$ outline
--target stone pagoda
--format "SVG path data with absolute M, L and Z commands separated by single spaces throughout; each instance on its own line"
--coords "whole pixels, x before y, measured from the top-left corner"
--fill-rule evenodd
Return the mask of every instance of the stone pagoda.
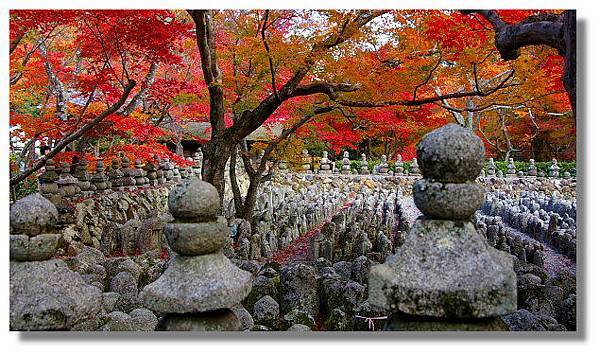
M 385 327 L 390 330 L 506 330 L 505 325 L 499 317 L 517 310 L 517 291 L 511 256 L 488 245 L 486 239 L 476 230 L 472 220 L 473 215 L 483 202 L 485 194 L 484 187 L 474 182 L 483 167 L 485 149 L 482 141 L 469 130 L 454 124 L 449 124 L 424 136 L 417 146 L 418 162 L 424 177 L 416 182 L 413 187 L 414 202 L 424 215 L 416 220 L 401 248 L 384 263 L 371 268 L 369 279 L 369 303 L 394 312 Z
M 219 196 L 215 187 L 194 177 L 183 181 L 172 189 L 168 198 L 168 207 L 175 220 L 164 227 L 164 232 L 170 247 L 177 254 L 170 261 L 167 270 L 154 282 L 146 286 L 142 291 L 140 296 L 145 306 L 153 311 L 166 314 L 159 325 L 159 329 L 170 331 L 198 331 L 239 330 L 241 325 L 231 308 L 239 304 L 251 291 L 252 274 L 238 268 L 223 254 L 222 249 L 229 235 L 229 229 L 225 218 L 217 215 L 219 208 Z

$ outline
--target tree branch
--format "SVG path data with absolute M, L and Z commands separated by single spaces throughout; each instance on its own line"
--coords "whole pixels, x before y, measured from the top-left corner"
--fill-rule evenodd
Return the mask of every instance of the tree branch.
M 83 136 L 88 131 L 104 119 L 117 111 L 123 104 L 136 84 L 136 81 L 130 80 L 119 100 L 101 113 L 92 120 L 88 122 L 78 129 L 62 139 L 55 147 L 44 156 L 39 159 L 35 164 L 18 175 L 11 177 L 10 182 L 11 186 L 20 182 L 41 168 L 47 160 L 52 158 L 69 144 Z

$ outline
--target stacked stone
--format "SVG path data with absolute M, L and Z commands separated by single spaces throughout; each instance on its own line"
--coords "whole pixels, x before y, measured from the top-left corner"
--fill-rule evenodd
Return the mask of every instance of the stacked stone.
M 156 171 L 157 180 L 157 184 L 160 185 L 164 184 L 166 181 L 165 175 L 165 171 L 163 169 L 163 163 L 161 159 L 158 155 L 154 155 L 154 159 L 156 162 L 156 166 L 157 172 Z
M 387 174 L 389 169 L 389 166 L 387 162 L 387 157 L 386 155 L 382 155 L 381 157 L 381 161 L 379 165 L 378 173 L 381 174 Z
M 136 159 L 135 162 L 135 169 L 132 169 L 133 173 L 133 177 L 135 181 L 135 185 L 139 188 L 144 186 L 146 181 L 145 180 L 145 172 L 143 168 L 143 165 L 140 159 Z
M 344 151 L 343 156 L 342 162 L 342 166 L 341 173 L 344 174 L 350 174 L 351 167 L 349 157 L 349 153 L 346 151 Z
M 151 161 L 148 161 L 145 165 L 144 170 L 145 168 L 146 177 L 148 186 L 154 187 L 158 186 L 158 180 L 157 169 L 155 163 Z
M 323 151 L 323 154 L 320 165 L 320 173 L 324 174 L 328 174 L 332 172 L 331 162 L 328 157 L 328 153 L 327 151 Z
M 104 166 L 102 160 L 98 160 L 96 166 L 96 173 L 92 177 L 92 182 L 98 192 L 102 192 L 110 188 L 112 184 L 109 186 L 110 183 L 109 178 L 104 172 Z
M 304 173 L 310 173 L 311 171 L 311 159 L 308 153 L 308 150 L 304 149 L 302 151 L 302 169 Z
M 89 175 L 87 171 L 88 162 L 84 155 L 81 160 L 77 160 L 74 156 L 74 170 L 73 175 L 78 181 L 78 185 L 81 191 L 85 197 L 90 196 L 95 190 L 95 185 L 91 184 Z
M 403 164 L 402 157 L 399 153 L 395 162 L 395 171 L 394 171 L 396 175 L 401 175 L 404 173 L 404 169 Z
M 57 252 L 61 235 L 54 233 L 58 217 L 58 211 L 54 204 L 39 194 L 35 193 L 15 202 L 10 210 L 10 330 L 96 330 L 97 317 L 101 309 L 101 290 L 85 283 L 79 274 L 70 270 L 62 260 L 50 258 Z
M 516 169 L 513 158 L 509 158 L 509 161 L 507 167 L 507 177 L 512 178 L 516 177 Z
M 559 176 L 559 171 L 560 169 L 555 158 L 552 159 L 552 164 L 549 169 L 549 174 L 547 175 L 551 178 L 558 178 Z
M 173 181 L 174 177 L 174 173 L 173 170 L 171 162 L 170 164 L 170 160 L 167 156 L 163 161 L 162 163 L 163 163 L 162 169 L 165 173 L 165 178 L 167 182 L 172 181 Z
M 496 176 L 496 165 L 493 158 L 489 158 L 489 160 L 487 166 L 487 175 L 492 177 Z
M 470 131 L 455 124 L 449 124 L 424 136 L 417 146 L 417 157 L 424 179 L 416 181 L 413 187 L 414 202 L 424 215 L 415 222 L 401 248 L 383 264 L 372 267 L 369 280 L 369 302 L 395 312 L 388 321 L 387 328 L 391 330 L 503 330 L 507 328 L 498 316 L 516 311 L 517 304 L 516 285 L 516 276 L 513 270 L 511 256 L 490 246 L 471 221 L 474 213 L 481 205 L 485 192 L 482 186 L 474 182 L 483 166 L 485 149 L 482 141 Z
M 61 173 L 57 182 L 59 190 L 60 195 L 67 198 L 76 196 L 80 194 L 81 190 L 78 183 L 78 180 L 70 174 L 70 165 L 64 161 L 61 166 Z
M 537 175 L 537 166 L 536 168 L 534 159 L 530 159 L 529 161 L 528 172 L 528 176 L 532 177 L 536 177 Z
M 179 182 L 184 179 L 187 179 L 188 177 L 188 172 L 186 167 L 184 166 L 179 166 L 175 169 L 178 171 L 179 178 Z
M 154 282 L 146 286 L 141 293 L 141 298 L 146 306 L 153 311 L 166 314 L 158 328 L 171 331 L 182 330 L 198 331 L 219 330 L 239 330 L 241 325 L 231 308 L 240 303 L 248 294 L 251 288 L 251 274 L 236 267 L 223 255 L 222 248 L 230 234 L 226 219 L 217 215 L 219 208 L 219 196 L 215 187 L 197 178 L 191 178 L 175 186 L 169 194 L 168 203 L 169 209 L 176 221 L 166 225 L 164 230 L 169 246 L 177 255 L 170 261 L 167 270 Z
M 52 159 L 48 159 L 45 164 L 45 169 L 43 173 L 38 177 L 39 185 L 39 190 L 42 195 L 47 196 L 55 196 L 58 194 L 59 190 L 58 186 L 56 182 L 59 178 L 58 174 L 56 172 L 56 167 L 54 162 Z
M 361 161 L 360 170 L 360 174 L 366 175 L 369 174 L 368 162 L 367 161 L 365 153 L 361 154 Z
M 131 191 L 135 190 L 136 182 L 134 178 L 135 172 L 134 170 L 130 168 L 130 159 L 125 155 L 122 159 L 121 171 L 124 177 L 121 179 L 123 188 L 126 191 Z
M 120 161 L 116 158 L 111 161 L 111 165 L 112 169 L 110 170 L 109 177 L 112 188 L 115 191 L 119 190 L 123 190 L 123 179 L 124 175 L 120 168 Z M 102 165 L 102 170 L 104 169 Z
M 182 178 L 179 168 L 177 167 L 175 163 L 171 162 L 169 162 L 170 167 L 173 174 L 173 180 L 176 184 L 177 183 L 181 182 Z

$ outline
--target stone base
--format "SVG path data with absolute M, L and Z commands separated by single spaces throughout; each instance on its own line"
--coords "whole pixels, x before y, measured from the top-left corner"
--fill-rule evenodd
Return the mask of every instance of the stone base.
M 383 329 L 389 331 L 508 331 L 509 329 L 500 317 L 460 319 L 449 319 L 408 315 L 400 312 L 393 313 Z
M 372 267 L 369 278 L 369 302 L 379 306 L 413 315 L 453 318 L 484 318 L 516 312 L 517 307 L 516 277 L 512 265 L 512 258 L 509 254 L 492 248 L 476 230 L 474 225 L 470 222 L 424 219 L 418 219 L 413 226 L 398 253 L 388 258 L 385 263 Z
M 228 309 L 202 313 L 172 314 L 168 314 L 163 317 L 159 323 L 158 330 L 167 331 L 240 331 L 242 328 L 240 321 L 232 311 Z
M 177 255 L 171 260 L 167 269 L 156 281 L 148 285 L 142 290 L 140 297 L 147 308 L 157 312 L 168 313 L 199 313 L 228 308 L 240 303 L 251 291 L 252 275 L 248 272 L 242 270 L 237 267 L 219 251 L 211 254 L 196 256 L 187 256 Z
M 80 274 L 71 271 L 63 261 L 55 259 L 43 261 L 22 262 L 10 261 L 10 330 L 68 330 L 80 328 L 83 323 L 94 322 L 100 314 L 102 305 L 101 301 L 102 295 L 101 290 L 84 282 Z

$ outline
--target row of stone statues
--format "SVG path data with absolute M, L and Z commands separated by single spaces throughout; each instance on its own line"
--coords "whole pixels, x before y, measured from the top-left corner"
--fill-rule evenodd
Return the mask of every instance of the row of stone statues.
M 557 160 L 553 158 L 551 166 L 549 167 L 547 177 L 545 171 L 536 167 L 534 159 L 530 159 L 526 172 L 520 171 L 516 172 L 516 168 L 513 158 L 509 158 L 506 177 L 512 178 L 517 177 L 537 177 L 560 178 L 560 168 L 558 165 Z M 489 176 L 504 177 L 502 170 L 499 170 L 496 165 L 493 158 L 489 158 L 486 169 L 482 169 L 481 176 Z M 567 178 L 571 178 L 571 175 L 569 171 L 565 171 L 562 177 Z
M 371 171 L 365 153 L 361 154 L 361 160 L 358 171 L 352 169 L 348 151 L 344 151 L 341 163 L 341 170 L 337 169 L 335 162 L 329 159 L 327 151 L 323 151 L 323 155 L 320 161 L 319 169 L 314 171 L 323 174 L 335 173 L 348 174 L 374 174 L 400 176 L 404 175 L 413 176 L 417 176 L 421 174 L 416 158 L 413 158 L 408 169 L 404 169 L 404 163 L 400 154 L 398 154 L 392 168 L 388 162 L 386 155 L 382 155 L 380 162 Z M 506 177 L 539 177 L 560 178 L 560 169 L 556 159 L 552 159 L 552 163 L 548 170 L 547 176 L 543 170 L 536 167 L 534 159 L 530 159 L 526 172 L 516 170 L 514 159 L 510 158 L 508 164 Z M 486 169 L 482 169 L 481 176 L 487 176 L 504 177 L 502 170 L 498 169 L 493 158 L 489 158 Z M 312 173 L 312 157 L 310 157 L 307 150 L 302 150 L 302 172 L 307 173 Z M 565 171 L 561 177 L 571 178 L 571 172 Z
M 136 159 L 133 165 L 128 157 L 121 153 L 118 158 L 112 160 L 110 166 L 106 170 L 103 159 L 96 162 L 95 171 L 91 172 L 87 170 L 88 162 L 85 157 L 73 160 L 73 165 L 63 161 L 58 167 L 52 159 L 46 161 L 44 172 L 38 177 L 39 183 L 39 192 L 45 196 L 59 196 L 68 198 L 81 196 L 86 197 L 96 192 L 115 191 L 132 191 L 138 188 L 149 187 L 155 187 L 171 181 L 175 183 L 191 177 L 201 177 L 202 169 L 202 154 L 200 149 L 187 159 L 190 163 L 189 166 L 179 166 L 166 157 L 162 158 L 154 154 L 153 160 L 143 164 L 140 159 Z
M 323 155 L 320 161 L 319 168 L 316 172 L 323 174 L 337 173 L 346 174 L 360 174 L 365 175 L 369 174 L 396 175 L 408 175 L 415 176 L 420 174 L 416 158 L 413 158 L 409 169 L 404 169 L 404 163 L 400 154 L 398 154 L 392 170 L 388 163 L 386 155 L 382 155 L 380 163 L 370 171 L 368 162 L 365 154 L 361 154 L 360 171 L 353 169 L 352 170 L 348 152 L 344 151 L 341 167 L 341 171 L 337 169 L 335 162 L 329 159 L 327 151 L 323 151 Z M 302 171 L 305 173 L 312 173 L 312 157 L 310 157 L 307 150 L 302 150 Z

